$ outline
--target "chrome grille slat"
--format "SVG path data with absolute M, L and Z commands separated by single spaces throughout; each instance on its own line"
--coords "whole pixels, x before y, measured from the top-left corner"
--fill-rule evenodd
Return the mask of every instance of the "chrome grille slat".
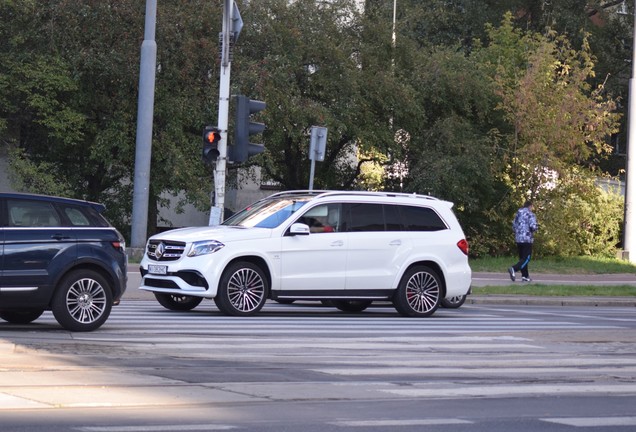
M 184 253 L 186 244 L 185 242 L 181 242 L 165 240 L 152 240 L 148 243 L 148 247 L 146 252 L 148 257 L 156 261 L 174 261 L 179 259 Z M 156 253 L 158 246 L 162 245 L 161 249 L 162 253 L 158 259 Z

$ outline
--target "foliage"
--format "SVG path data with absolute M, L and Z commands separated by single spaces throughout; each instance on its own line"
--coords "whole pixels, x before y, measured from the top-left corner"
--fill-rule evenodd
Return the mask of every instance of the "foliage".
M 581 50 L 574 50 L 564 37 L 551 34 L 547 36 L 515 29 L 508 13 L 499 28 L 489 27 L 489 45 L 476 51 L 475 55 L 486 70 L 491 72 L 497 95 L 501 98 L 497 108 L 504 116 L 505 124 L 500 128 L 499 154 L 505 164 L 500 172 L 500 178 L 511 187 L 511 205 L 503 208 L 494 219 L 503 222 L 506 217 L 511 221 L 513 212 L 526 199 L 534 199 L 547 219 L 545 237 L 551 241 L 538 242 L 537 249 L 545 248 L 546 253 L 555 252 L 555 245 L 559 245 L 565 254 L 611 254 L 618 241 L 617 229 L 621 217 L 616 198 L 610 200 L 596 188 L 589 177 L 593 172 L 585 166 L 591 154 L 602 156 L 611 150 L 606 143 L 609 136 L 617 131 L 617 116 L 614 112 L 616 103 L 605 95 L 602 87 L 591 88 L 589 81 L 594 75 L 594 59 L 585 43 Z M 589 214 L 604 214 L 609 228 L 600 229 L 595 222 L 585 218 Z M 491 252 L 502 243 L 500 234 L 495 239 Z M 566 230 L 563 220 L 574 221 Z M 502 231 L 502 235 L 510 235 L 507 228 Z M 605 201 L 615 203 L 609 207 Z
M 267 150 L 261 160 L 266 177 L 279 183 L 286 189 L 305 188 L 308 182 L 309 166 L 308 154 L 309 130 L 313 124 L 328 127 L 328 144 L 324 162 L 316 164 L 315 188 L 353 188 L 362 164 L 351 159 L 358 150 L 373 156 L 366 150 L 382 149 L 385 154 L 394 144 L 389 122 L 389 113 L 394 112 L 396 117 L 412 118 L 415 109 L 409 86 L 399 82 L 390 70 L 390 60 L 376 51 L 384 52 L 390 41 L 373 46 L 364 42 L 377 36 L 372 26 L 363 25 L 363 19 L 354 0 L 338 0 L 330 2 L 270 0 L 248 3 L 241 16 L 252 31 L 243 33 L 234 56 L 235 84 L 236 92 L 265 100 L 269 106 L 262 114 L 268 127 L 263 135 Z
M 0 1 L 0 34 L 5 42 L 0 47 L 0 116 L 5 126 L 5 143 L 20 150 L 11 153 L 16 188 L 43 193 L 58 193 L 105 202 L 109 219 L 126 234 L 131 207 L 137 104 L 137 87 L 140 45 L 143 34 L 144 4 L 134 0 L 88 2 L 76 0 L 43 3 L 24 1 Z M 169 1 L 159 3 L 157 19 L 157 69 L 153 137 L 149 231 L 154 232 L 162 193 L 185 194 L 185 199 L 203 206 L 209 203 L 210 178 L 199 159 L 200 131 L 206 117 L 208 122 L 214 109 L 211 86 L 217 79 L 212 69 L 217 37 L 210 30 L 207 17 L 221 17 L 209 2 L 195 1 L 191 2 Z
M 541 228 L 537 235 L 535 251 L 540 255 L 585 256 L 597 256 L 614 257 L 619 243 L 623 216 L 623 198 L 616 190 L 605 191 L 598 186 L 595 179 L 579 170 L 574 170 L 568 174 L 560 176 L 554 187 L 543 194 L 537 212 Z
M 510 253 L 512 247 L 510 219 L 525 197 L 535 198 L 542 228 L 536 241 L 539 253 L 611 254 L 619 233 L 620 199 L 599 192 L 589 175 L 598 176 L 608 154 L 607 137 L 619 131 L 615 97 L 624 91 L 626 45 L 615 42 L 627 37 L 628 23 L 607 13 L 605 2 L 539 2 L 535 0 L 442 1 L 399 0 L 393 43 L 393 1 L 365 0 L 363 9 L 357 0 L 263 0 L 239 3 L 245 26 L 233 50 L 232 93 L 266 101 L 268 107 L 260 115 L 267 128 L 262 138 L 267 150 L 246 164 L 263 166 L 263 176 L 287 189 L 305 188 L 309 177 L 308 142 L 312 124 L 329 128 L 326 161 L 316 164 L 315 188 L 365 188 L 430 193 L 453 202 L 475 255 Z M 134 161 L 139 49 L 142 41 L 144 18 L 143 2 L 125 0 L 36 2 L 32 0 L 0 0 L 0 136 L 10 152 L 15 183 L 19 189 L 68 195 L 105 202 L 109 217 L 125 233 L 131 210 Z M 166 0 L 157 4 L 157 68 L 153 133 L 149 233 L 154 231 L 160 207 L 168 205 L 167 195 L 181 196 L 177 209 L 186 201 L 207 208 L 212 174 L 199 160 L 201 126 L 215 122 L 217 108 L 218 44 L 222 9 L 219 2 Z M 590 19 L 591 14 L 605 22 L 612 25 L 597 26 Z

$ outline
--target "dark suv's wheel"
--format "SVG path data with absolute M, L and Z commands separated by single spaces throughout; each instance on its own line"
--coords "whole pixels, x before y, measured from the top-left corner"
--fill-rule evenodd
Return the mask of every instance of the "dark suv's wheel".
M 429 267 L 424 265 L 419 265 L 411 268 L 404 274 L 393 299 L 393 303 L 397 311 L 404 316 L 417 317 L 424 317 L 432 315 L 440 305 L 441 285 L 440 279 L 437 273 Z
M 332 302 L 335 307 L 340 310 L 346 312 L 360 312 L 365 310 L 371 305 L 372 301 L 368 300 L 333 300 Z
M 0 318 L 10 323 L 15 324 L 27 324 L 32 322 L 41 316 L 44 310 L 8 310 L 6 311 L 0 311 Z
M 59 284 L 54 295 L 52 305 L 52 311 L 58 323 L 68 330 L 73 331 L 91 331 L 100 327 L 107 319 L 111 311 L 113 302 L 111 288 L 105 278 L 93 270 L 75 270 L 64 277 Z
M 467 297 L 466 295 L 461 295 L 463 296 L 454 296 L 449 298 L 441 299 L 440 304 L 441 307 L 455 309 L 461 307 L 464 303 Z
M 228 315 L 243 316 L 254 315 L 263 307 L 267 299 L 269 287 L 267 279 L 264 273 L 259 266 L 250 262 L 235 262 L 226 268 L 220 280 L 217 294 L 214 300 L 220 311 Z
M 155 292 L 154 294 L 157 301 L 165 308 L 169 310 L 178 311 L 188 311 L 193 309 L 199 305 L 202 302 L 203 298 L 199 297 L 194 297 L 190 296 Z

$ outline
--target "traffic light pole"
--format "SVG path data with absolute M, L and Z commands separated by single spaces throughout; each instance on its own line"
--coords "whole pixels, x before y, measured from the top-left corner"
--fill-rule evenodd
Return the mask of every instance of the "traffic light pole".
M 221 67 L 220 72 L 218 120 L 217 124 L 221 134 L 221 138 L 218 145 L 219 156 L 216 162 L 216 166 L 214 172 L 214 186 L 215 190 L 214 199 L 214 205 L 211 207 L 209 221 L 210 226 L 218 225 L 223 219 L 223 215 L 225 204 L 225 191 L 227 156 L 227 146 L 229 115 L 231 60 L 230 53 L 230 40 L 232 37 L 233 22 L 234 0 L 224 0 L 222 31 L 221 42 L 222 46 L 221 53 Z

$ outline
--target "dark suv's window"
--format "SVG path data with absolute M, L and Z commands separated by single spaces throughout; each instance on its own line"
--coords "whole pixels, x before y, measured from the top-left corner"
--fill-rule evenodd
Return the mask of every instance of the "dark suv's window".
M 7 204 L 9 213 L 9 226 L 16 227 L 52 227 L 61 226 L 61 220 L 54 207 L 51 203 L 43 201 L 13 200 L 7 200 Z
M 71 226 L 75 226 L 79 227 L 86 226 L 107 227 L 111 225 L 96 211 L 90 207 L 83 207 L 60 204 L 59 206 L 69 221 Z

